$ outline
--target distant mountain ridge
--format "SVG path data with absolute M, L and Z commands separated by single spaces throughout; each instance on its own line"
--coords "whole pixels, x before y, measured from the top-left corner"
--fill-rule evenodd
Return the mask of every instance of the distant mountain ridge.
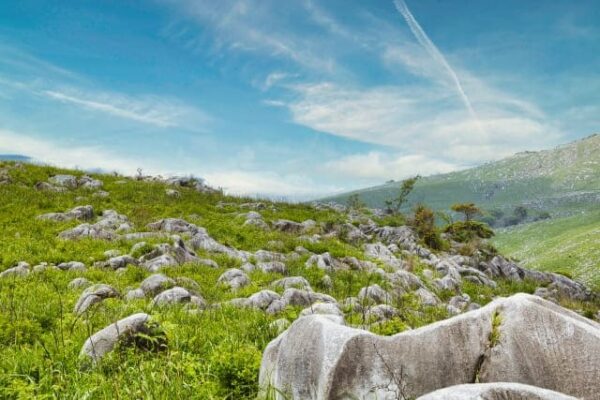
M 517 206 L 523 206 L 536 210 L 549 212 L 554 215 L 569 215 L 581 209 L 588 209 L 600 203 L 600 135 L 593 135 L 549 150 L 521 152 L 507 158 L 462 171 L 425 177 L 418 182 L 409 198 L 409 207 L 416 203 L 423 202 L 436 209 L 448 209 L 451 204 L 459 202 L 475 202 L 488 211 L 493 209 L 507 211 Z M 395 197 L 401 182 L 391 182 L 382 185 L 332 196 L 322 199 L 344 204 L 351 195 L 358 195 L 361 200 L 371 207 L 384 207 L 385 200 Z
M 28 162 L 32 161 L 32 158 L 24 155 L 16 154 L 0 154 L 0 161 L 13 161 L 24 162 Z

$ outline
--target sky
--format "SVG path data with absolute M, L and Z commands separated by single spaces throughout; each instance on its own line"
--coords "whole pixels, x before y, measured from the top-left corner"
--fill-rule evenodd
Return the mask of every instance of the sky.
M 198 176 L 230 193 L 303 199 L 379 184 L 388 180 L 453 171 L 496 160 L 520 151 L 550 148 L 600 131 L 600 2 L 596 0 L 245 0 L 47 1 L 19 0 L 0 3 L 0 153 L 23 154 L 53 165 L 135 174 L 138 168 L 149 174 Z

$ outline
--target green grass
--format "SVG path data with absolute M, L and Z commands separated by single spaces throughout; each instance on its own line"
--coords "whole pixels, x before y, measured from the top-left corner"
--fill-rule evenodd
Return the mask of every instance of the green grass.
M 91 204 L 96 212 L 111 208 L 129 217 L 136 230 L 143 231 L 146 224 L 165 217 L 183 218 L 205 228 L 216 240 L 244 250 L 273 249 L 287 253 L 300 244 L 317 253 L 328 251 L 335 256 L 352 256 L 364 258 L 360 245 L 352 245 L 334 238 L 313 244 L 301 241 L 294 235 L 242 226 L 244 220 L 237 213 L 249 211 L 239 205 L 252 200 L 215 194 L 202 194 L 189 189 L 180 188 L 181 198 L 166 197 L 164 184 L 137 181 L 109 175 L 97 175 L 110 195 L 107 199 L 94 197 L 91 192 L 81 189 L 58 193 L 36 191 L 32 186 L 58 173 L 83 174 L 78 171 L 66 171 L 44 166 L 24 165 L 20 167 L 0 162 L 0 169 L 8 166 L 13 183 L 0 186 L 0 272 L 20 261 L 26 261 L 32 265 L 43 262 L 83 261 L 89 268 L 84 272 L 66 272 L 50 270 L 25 277 L 0 279 L 0 399 L 255 399 L 258 392 L 258 370 L 263 349 L 277 334 L 268 324 L 279 318 L 295 319 L 301 310 L 293 307 L 274 317 L 262 312 L 226 306 L 192 314 L 180 306 L 158 309 L 150 307 L 150 299 L 127 302 L 122 299 L 109 299 L 94 307 L 88 318 L 76 318 L 72 311 L 81 291 L 68 289 L 68 283 L 76 277 L 84 277 L 94 282 L 112 285 L 124 294 L 151 274 L 141 267 L 129 267 L 123 275 L 91 266 L 93 262 L 104 259 L 103 251 L 116 248 L 126 255 L 135 242 L 90 240 L 67 241 L 57 238 L 59 232 L 80 224 L 76 221 L 57 223 L 35 219 L 39 214 L 68 210 L 78 205 Z M 82 368 L 78 356 L 81 346 L 90 334 L 122 318 L 138 312 L 149 313 L 167 338 L 167 350 L 154 352 L 121 347 L 107 356 L 94 368 Z M 169 276 L 192 278 L 200 287 L 199 291 L 209 304 L 221 303 L 236 297 L 246 297 L 266 287 L 283 275 L 254 272 L 250 274 L 252 284 L 235 293 L 216 283 L 219 276 L 228 268 L 240 266 L 240 261 L 220 255 L 200 254 L 216 261 L 220 265 L 217 269 L 191 264 L 165 269 L 163 273 Z M 324 271 L 304 266 L 307 256 L 287 262 L 290 276 L 303 275 L 315 290 L 328 294 L 339 300 L 357 295 L 361 287 L 376 283 L 388 287 L 379 275 L 353 271 L 330 273 L 334 285 L 330 288 L 321 287 Z M 437 321 L 448 316 L 444 306 L 423 308 L 413 294 L 408 294 L 391 304 L 400 310 L 398 318 L 369 327 L 377 333 L 389 335 Z M 283 218 L 300 221 L 310 218 L 326 225 L 345 220 L 342 215 L 331 211 L 318 211 L 306 205 L 264 202 L 270 206 L 261 212 L 267 221 Z M 534 291 L 529 283 L 499 282 L 498 290 L 494 290 L 465 282 L 463 290 L 482 306 L 498 295 L 509 295 L 518 291 Z M 357 313 L 346 316 L 349 323 L 362 327 L 365 321 Z M 415 273 L 422 277 L 423 266 L 417 260 L 411 260 Z M 570 308 L 580 308 L 581 304 L 572 304 Z M 438 294 L 445 298 L 451 294 Z
M 499 231 L 493 241 L 501 252 L 521 261 L 527 267 L 548 271 L 559 272 L 589 284 L 597 289 L 600 288 L 600 211 L 586 212 L 579 215 L 534 223 Z

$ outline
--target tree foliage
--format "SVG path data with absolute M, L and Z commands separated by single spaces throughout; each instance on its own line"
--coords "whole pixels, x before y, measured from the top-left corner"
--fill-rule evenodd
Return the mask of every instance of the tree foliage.
M 435 212 L 421 203 L 414 208 L 414 215 L 411 221 L 410 220 L 412 226 L 419 237 L 427 246 L 435 250 L 441 250 L 447 246 L 441 237 L 440 232 L 435 223 Z
M 417 175 L 407 179 L 402 182 L 400 189 L 396 197 L 389 199 L 385 201 L 386 211 L 391 214 L 395 214 L 399 213 L 401 208 L 406 202 L 409 195 L 413 190 L 415 185 L 421 176 Z
M 457 203 L 453 205 L 452 204 L 451 209 L 456 212 L 464 214 L 464 222 L 468 222 L 474 219 L 474 217 L 478 215 L 482 215 L 482 210 L 473 203 Z

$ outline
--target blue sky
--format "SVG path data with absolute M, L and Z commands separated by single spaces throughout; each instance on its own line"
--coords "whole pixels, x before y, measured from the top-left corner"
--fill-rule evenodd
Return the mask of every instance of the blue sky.
M 233 193 L 271 195 L 299 199 L 366 186 L 412 175 L 451 171 L 504 157 L 515 152 L 547 148 L 598 132 L 600 113 L 600 2 L 593 0 L 505 0 L 368 0 L 273 0 L 39 1 L 4 1 L 0 6 L 0 153 L 20 153 L 61 166 L 115 170 L 133 175 L 138 167 L 152 174 L 194 174 Z

